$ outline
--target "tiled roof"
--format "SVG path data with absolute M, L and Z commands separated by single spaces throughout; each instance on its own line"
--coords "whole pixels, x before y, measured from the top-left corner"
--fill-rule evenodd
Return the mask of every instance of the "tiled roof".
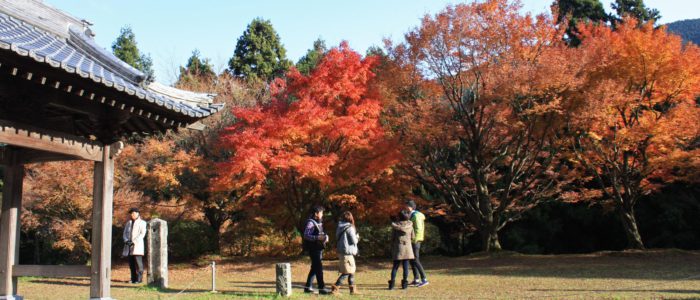
M 96 45 L 85 26 L 78 27 L 75 23 L 66 22 L 67 34 L 61 35 L 18 19 L 0 11 L 0 49 L 10 50 L 20 56 L 31 57 L 39 63 L 43 63 L 55 68 L 90 79 L 97 83 L 159 106 L 165 109 L 186 116 L 194 118 L 202 118 L 210 115 L 222 109 L 224 104 L 216 104 L 212 103 L 214 95 L 201 93 L 196 93 L 180 90 L 155 83 L 147 82 L 143 73 L 126 64 L 104 49 Z

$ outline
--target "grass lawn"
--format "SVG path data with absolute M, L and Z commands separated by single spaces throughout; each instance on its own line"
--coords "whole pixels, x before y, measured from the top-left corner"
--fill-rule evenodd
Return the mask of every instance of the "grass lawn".
M 357 284 L 363 295 L 352 297 L 358 299 L 522 299 L 700 299 L 700 252 L 693 252 L 674 250 L 652 250 L 641 252 L 613 252 L 579 255 L 524 255 L 505 253 L 493 256 L 477 255 L 456 258 L 440 257 L 424 257 L 424 263 L 431 284 L 425 287 L 391 291 L 385 290 L 391 265 L 387 261 L 358 259 Z M 112 296 L 117 299 L 185 299 L 274 298 L 274 264 L 284 259 L 233 258 L 217 262 L 217 293 L 207 292 L 211 287 L 211 273 L 207 267 L 190 264 L 170 265 L 170 289 L 164 290 L 126 284 L 129 277 L 128 266 L 122 262 L 115 266 L 113 273 Z M 56 279 L 31 277 L 20 279 L 19 292 L 27 299 L 88 299 L 89 280 L 80 278 Z M 293 298 L 297 299 L 322 298 L 327 296 L 303 295 L 301 287 L 308 271 L 308 259 L 302 258 L 291 261 L 295 287 Z M 327 283 L 333 283 L 337 277 L 337 261 L 324 261 L 325 275 Z M 343 289 L 343 298 L 350 298 L 347 289 Z

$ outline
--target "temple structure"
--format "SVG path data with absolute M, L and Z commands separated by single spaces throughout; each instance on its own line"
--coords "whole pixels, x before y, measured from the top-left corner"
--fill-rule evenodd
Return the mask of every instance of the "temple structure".
M 0 163 L 4 168 L 4 181 L 0 222 L 0 300 L 18 299 L 17 276 L 38 276 L 51 277 L 82 276 L 91 277 L 90 299 L 111 299 L 110 293 L 113 178 L 114 160 L 123 145 L 121 140 L 134 134 L 145 135 L 185 127 L 222 109 L 224 105 L 213 103 L 213 95 L 183 91 L 150 81 L 143 73 L 126 64 L 95 43 L 89 22 L 75 18 L 38 0 L 0 0 Z M 20 265 L 18 254 L 24 164 L 63 160 L 94 160 L 94 173 L 91 265 L 87 266 Z

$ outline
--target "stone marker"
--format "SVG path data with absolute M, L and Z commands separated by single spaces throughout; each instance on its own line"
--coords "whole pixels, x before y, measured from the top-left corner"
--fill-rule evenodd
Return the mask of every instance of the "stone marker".
M 168 288 L 168 254 L 167 237 L 168 233 L 167 222 L 161 219 L 155 218 L 149 222 L 149 228 L 147 236 L 148 244 L 148 272 L 147 280 L 148 284 L 162 288 Z
M 278 296 L 288 297 L 292 295 L 291 268 L 290 263 L 277 263 L 276 266 L 276 291 Z

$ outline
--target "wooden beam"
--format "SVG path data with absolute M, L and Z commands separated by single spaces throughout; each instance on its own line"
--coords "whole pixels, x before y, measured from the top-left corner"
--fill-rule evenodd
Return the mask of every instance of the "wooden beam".
M 91 273 L 90 299 L 110 299 L 111 257 L 112 217 L 113 179 L 114 163 L 112 150 L 112 146 L 108 145 L 103 147 L 102 160 L 95 163 L 94 170 L 93 199 L 92 228 Z
M 49 277 L 53 278 L 68 277 L 90 277 L 90 267 L 83 265 L 14 265 L 12 271 L 14 276 L 26 276 Z
M 76 160 L 76 157 L 66 155 L 62 154 L 45 151 L 25 148 L 26 149 L 20 149 L 20 154 L 19 158 L 22 164 L 26 164 L 43 162 L 64 161 L 72 160 Z
M 5 121 L 0 121 L 0 142 L 3 143 L 20 147 L 46 151 L 71 156 L 80 159 L 98 161 L 102 161 L 102 148 L 99 143 L 78 137 L 66 137 L 65 134 L 55 133 L 46 130 L 34 128 L 16 123 Z
M 0 298 L 5 297 L 13 300 L 17 292 L 17 279 L 12 272 L 12 266 L 18 264 L 19 258 L 19 233 L 21 206 L 22 190 L 22 186 L 24 174 L 24 166 L 19 163 L 19 155 L 15 148 L 5 147 L 4 160 L 4 182 L 0 221 Z

